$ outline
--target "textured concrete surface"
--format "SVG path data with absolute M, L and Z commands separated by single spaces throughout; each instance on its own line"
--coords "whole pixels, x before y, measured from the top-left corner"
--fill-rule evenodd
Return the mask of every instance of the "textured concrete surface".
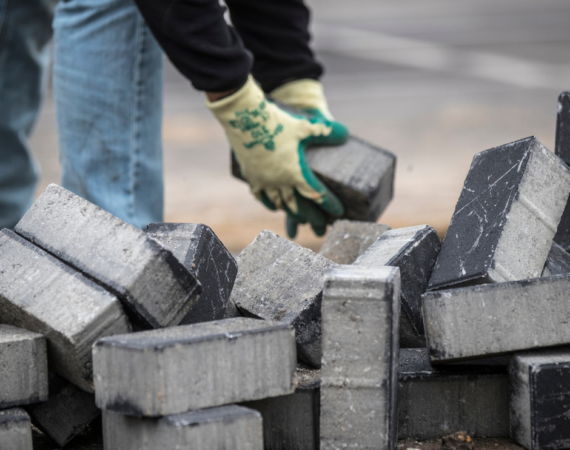
M 288 394 L 294 392 L 296 359 L 294 331 L 288 324 L 245 318 L 233 318 L 223 320 L 104 338 L 96 343 L 93 350 L 96 397 L 96 404 L 100 408 L 137 416 L 157 416 L 182 413 L 191 410 Z
M 337 220 L 332 226 L 321 248 L 319 254 L 338 264 L 352 264 L 363 253 L 385 232 L 391 229 L 388 225 L 359 221 Z
M 320 417 L 320 371 L 299 367 L 296 372 L 297 386 L 293 394 L 244 403 L 243 406 L 254 409 L 260 412 L 263 418 L 264 450 L 289 450 L 293 449 L 312 450 L 318 450 L 320 435 L 319 431 Z
M 33 424 L 57 444 L 62 447 L 83 431 L 101 414 L 95 403 L 94 395 L 81 390 L 55 373 L 49 372 L 49 397 L 47 401 L 26 407 L 26 410 L 30 416 Z
M 13 408 L 0 411 L 0 447 L 4 450 L 33 450 L 32 436 L 30 418 L 23 409 L 17 408 Z
M 541 276 L 544 277 L 548 276 L 563 275 L 570 274 L 570 254 L 560 245 L 553 240 L 552 246 L 549 252 L 548 257 L 546 262 Z
M 0 409 L 39 402 L 46 400 L 48 395 L 47 362 L 47 356 L 46 341 L 43 335 L 9 325 L 0 324 Z
M 234 405 L 189 412 L 155 419 L 130 417 L 109 411 L 103 412 L 104 442 L 105 450 L 177 450 L 182 449 L 203 450 L 263 450 L 262 418 L 258 411 Z
M 462 364 L 442 365 L 435 367 L 430 365 L 427 349 L 400 349 L 399 383 L 398 392 L 398 439 L 427 439 L 440 437 L 450 431 L 464 430 L 472 437 L 509 437 L 509 390 L 506 361 L 486 360 L 489 365 L 485 365 L 485 361 L 480 364 Z
M 474 158 L 429 283 L 429 289 L 438 289 L 460 284 L 472 284 L 508 281 L 537 277 L 541 274 L 570 192 L 570 171 L 561 160 L 550 152 L 534 136 L 479 153 Z
M 153 223 L 147 226 L 147 234 L 161 243 L 183 264 L 185 268 L 194 274 L 202 286 L 202 291 L 198 300 L 179 324 L 188 324 L 234 317 L 238 316 L 237 308 L 229 299 L 237 273 L 237 264 L 235 260 L 208 225 L 199 224 Z
M 424 318 L 431 363 L 437 363 L 465 359 L 470 359 L 558 345 L 570 344 L 570 330 L 567 324 L 570 320 L 570 310 L 568 306 L 568 290 L 570 286 L 570 276 L 557 276 L 447 290 L 427 293 L 422 296 Z
M 48 362 L 51 369 L 55 371 L 84 390 L 93 392 L 91 346 L 100 337 L 107 335 L 130 332 L 130 326 L 119 301 L 116 297 L 95 283 L 60 261 L 16 234 L 8 230 L 1 230 L 0 235 L 0 310 L 2 322 L 43 334 L 47 340 Z
M 321 309 L 323 278 L 325 271 L 337 265 L 330 260 L 273 233 L 266 230 L 259 234 L 255 240 L 238 255 L 238 272 L 231 298 L 244 315 L 290 324 L 295 328 L 298 356 L 304 362 L 314 367 L 319 367 L 321 360 Z
M 397 437 L 397 408 L 400 277 L 398 268 L 386 267 L 371 269 L 349 266 L 341 266 L 326 273 L 324 285 L 322 310 L 323 330 L 323 351 L 321 375 L 321 406 L 320 440 L 322 450 L 342 448 L 374 449 L 394 449 Z
M 510 425 L 511 437 L 521 445 L 530 450 L 549 449 L 564 449 L 570 447 L 570 418 L 567 413 L 570 406 L 570 395 L 568 389 L 570 381 L 570 348 L 565 348 L 519 353 L 513 355 L 509 369 L 511 389 L 511 420 Z
M 398 267 L 400 269 L 401 283 L 400 343 L 400 348 L 408 348 L 425 347 L 425 333 L 421 308 L 421 296 L 425 291 L 434 265 L 441 247 L 441 242 L 435 230 L 426 224 L 420 226 L 391 230 L 386 232 L 355 261 L 354 266 L 373 268 L 384 266 Z
M 104 285 L 122 300 L 135 321 L 146 327 L 160 327 L 178 324 L 197 300 L 201 288 L 194 275 L 188 272 L 173 255 L 145 233 L 67 190 L 51 184 L 37 200 L 15 228 L 16 232 Z

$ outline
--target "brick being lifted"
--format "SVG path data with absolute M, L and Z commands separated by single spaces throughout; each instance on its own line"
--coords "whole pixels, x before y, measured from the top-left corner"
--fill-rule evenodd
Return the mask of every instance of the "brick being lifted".
M 439 255 L 430 279 L 428 289 L 432 290 L 461 285 L 509 281 L 539 277 L 542 271 L 570 192 L 570 171 L 561 160 L 548 150 L 535 137 L 531 137 L 482 152 L 475 155 Z

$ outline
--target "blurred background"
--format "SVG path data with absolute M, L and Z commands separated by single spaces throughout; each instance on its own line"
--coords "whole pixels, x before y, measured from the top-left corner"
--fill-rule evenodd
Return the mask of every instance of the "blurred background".
M 444 236 L 472 158 L 477 152 L 532 135 L 537 136 L 550 150 L 554 148 L 557 95 L 570 87 L 570 1 L 562 0 L 308 0 L 313 12 L 314 49 L 326 68 L 324 82 L 328 99 L 335 117 L 348 125 L 352 133 L 394 153 L 398 157 L 394 199 L 379 221 L 395 228 L 423 224 L 432 225 Z M 166 190 L 165 220 L 169 222 L 200 222 L 211 226 L 233 254 L 250 243 L 261 230 L 270 229 L 285 236 L 283 213 L 269 212 L 249 195 L 248 186 L 230 176 L 229 148 L 221 128 L 205 107 L 203 95 L 196 93 L 168 62 L 165 67 L 163 132 Z M 50 88 L 30 143 L 43 169 L 38 195 L 50 182 L 59 183 L 54 104 Z M 296 241 L 317 251 L 323 240 L 304 227 Z

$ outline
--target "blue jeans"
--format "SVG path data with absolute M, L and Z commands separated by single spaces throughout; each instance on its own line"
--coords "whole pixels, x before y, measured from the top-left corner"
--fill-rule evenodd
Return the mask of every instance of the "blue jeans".
M 12 228 L 31 205 L 39 174 L 37 165 L 27 145 L 27 140 L 32 130 L 39 109 L 49 61 L 49 43 L 52 35 L 51 24 L 55 0 L 0 0 L 0 228 Z
M 59 138 L 60 160 L 63 186 L 141 229 L 151 222 L 161 222 L 163 218 L 163 174 L 161 136 L 162 104 L 162 53 L 132 0 L 61 0 L 56 9 L 54 23 L 54 88 Z

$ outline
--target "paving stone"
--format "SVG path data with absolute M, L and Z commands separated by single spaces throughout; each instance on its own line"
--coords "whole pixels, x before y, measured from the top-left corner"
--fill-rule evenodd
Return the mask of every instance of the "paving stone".
M 154 417 L 185 412 L 192 409 L 198 409 L 288 394 L 294 391 L 294 375 L 296 364 L 294 332 L 291 326 L 285 324 L 248 318 L 232 318 L 223 320 L 103 338 L 96 343 L 93 350 L 96 396 L 96 404 L 101 408 L 136 416 Z
M 570 170 L 535 138 L 531 137 L 482 152 L 475 155 L 429 283 L 430 290 L 465 284 L 477 284 L 540 277 L 570 191 Z
M 123 302 L 132 316 L 133 321 L 146 328 L 164 327 L 178 324 L 197 300 L 201 287 L 193 274 L 189 273 L 175 257 L 160 244 L 140 230 L 65 189 L 52 184 L 48 186 L 31 208 L 14 228 L 16 232 L 100 283 L 117 295 Z
M 101 414 L 95 403 L 94 395 L 81 390 L 71 383 L 51 371 L 49 377 L 49 397 L 47 401 L 26 407 L 34 425 L 61 447 L 63 447 L 84 430 Z
M 46 341 L 43 335 L 9 325 L 0 324 L 0 410 L 13 406 L 30 404 L 46 400 L 48 395 L 47 372 L 47 358 Z
M 470 359 L 558 345 L 570 344 L 570 308 L 568 308 L 568 292 L 570 288 L 570 276 L 556 276 L 477 286 L 425 293 L 422 297 L 424 318 L 431 363 L 437 363 L 465 359 Z
M 414 348 L 400 349 L 398 401 L 398 439 L 422 439 L 439 438 L 450 430 L 463 430 L 473 437 L 509 437 L 509 390 L 507 370 L 508 358 L 495 358 L 477 361 L 435 366 L 430 365 L 427 349 Z
M 562 92 L 558 99 L 558 109 L 556 130 L 555 153 L 563 160 L 566 165 L 570 166 L 570 92 Z M 554 240 L 567 251 L 570 251 L 570 202 L 568 202 L 565 208 L 556 233 Z
M 91 346 L 99 337 L 130 332 L 130 325 L 118 299 L 106 290 L 51 255 L 11 231 L 5 229 L 0 232 L 0 313 L 1 322 L 43 334 L 47 341 L 48 363 L 52 369 L 84 390 L 93 392 Z
M 399 268 L 383 267 L 372 269 L 349 266 L 342 266 L 328 272 L 325 278 L 322 307 L 323 339 L 323 358 L 321 372 L 321 421 L 320 425 L 321 449 L 353 448 L 366 449 L 395 449 L 397 433 L 398 343 L 400 284 Z
M 103 418 L 104 446 L 105 450 L 177 450 L 182 449 L 203 450 L 264 450 L 263 442 L 262 419 L 260 413 L 254 410 L 234 405 L 229 405 L 216 408 L 194 411 L 157 418 L 140 418 L 123 415 L 110 411 L 103 411 Z
M 570 254 L 561 246 L 554 241 L 553 242 L 549 254 L 542 273 L 542 277 L 559 275 L 563 275 L 570 274 Z
M 177 223 L 153 223 L 148 225 L 146 231 L 153 238 L 157 240 L 179 260 L 189 272 L 193 272 L 202 286 L 202 292 L 197 302 L 179 324 L 188 324 L 239 316 L 237 309 L 229 298 L 234 284 L 238 269 L 236 261 L 215 234 L 210 227 L 203 224 Z
M 425 347 L 425 333 L 421 308 L 421 296 L 425 291 L 434 265 L 441 247 L 441 242 L 435 230 L 427 225 L 416 226 L 387 231 L 357 259 L 354 265 L 363 267 L 374 268 L 384 266 L 399 267 L 401 279 L 400 347 L 403 348 Z
M 312 450 L 317 450 L 319 446 L 320 396 L 320 371 L 297 367 L 297 386 L 293 394 L 243 403 L 243 406 L 254 409 L 260 412 L 263 418 L 264 450 L 289 450 L 293 449 Z
M 570 406 L 570 392 L 568 388 L 570 384 L 570 347 L 520 353 L 513 355 L 509 369 L 511 388 L 510 430 L 512 438 L 521 445 L 530 450 L 549 449 L 566 449 L 570 447 L 570 417 L 568 413 Z
M 391 229 L 388 225 L 359 221 L 341 220 L 337 220 L 331 228 L 321 248 L 319 254 L 338 264 L 352 264 L 363 253 L 385 232 Z
M 319 367 L 321 356 L 321 313 L 322 291 L 324 272 L 337 265 L 326 258 L 315 253 L 270 231 L 265 230 L 258 235 L 255 240 L 238 255 L 238 273 L 231 297 L 243 315 L 290 324 L 296 329 L 297 351 L 300 360 L 313 367 Z
M 19 408 L 0 410 L 0 448 L 3 450 L 33 450 L 32 433 L 30 419 L 24 410 Z

